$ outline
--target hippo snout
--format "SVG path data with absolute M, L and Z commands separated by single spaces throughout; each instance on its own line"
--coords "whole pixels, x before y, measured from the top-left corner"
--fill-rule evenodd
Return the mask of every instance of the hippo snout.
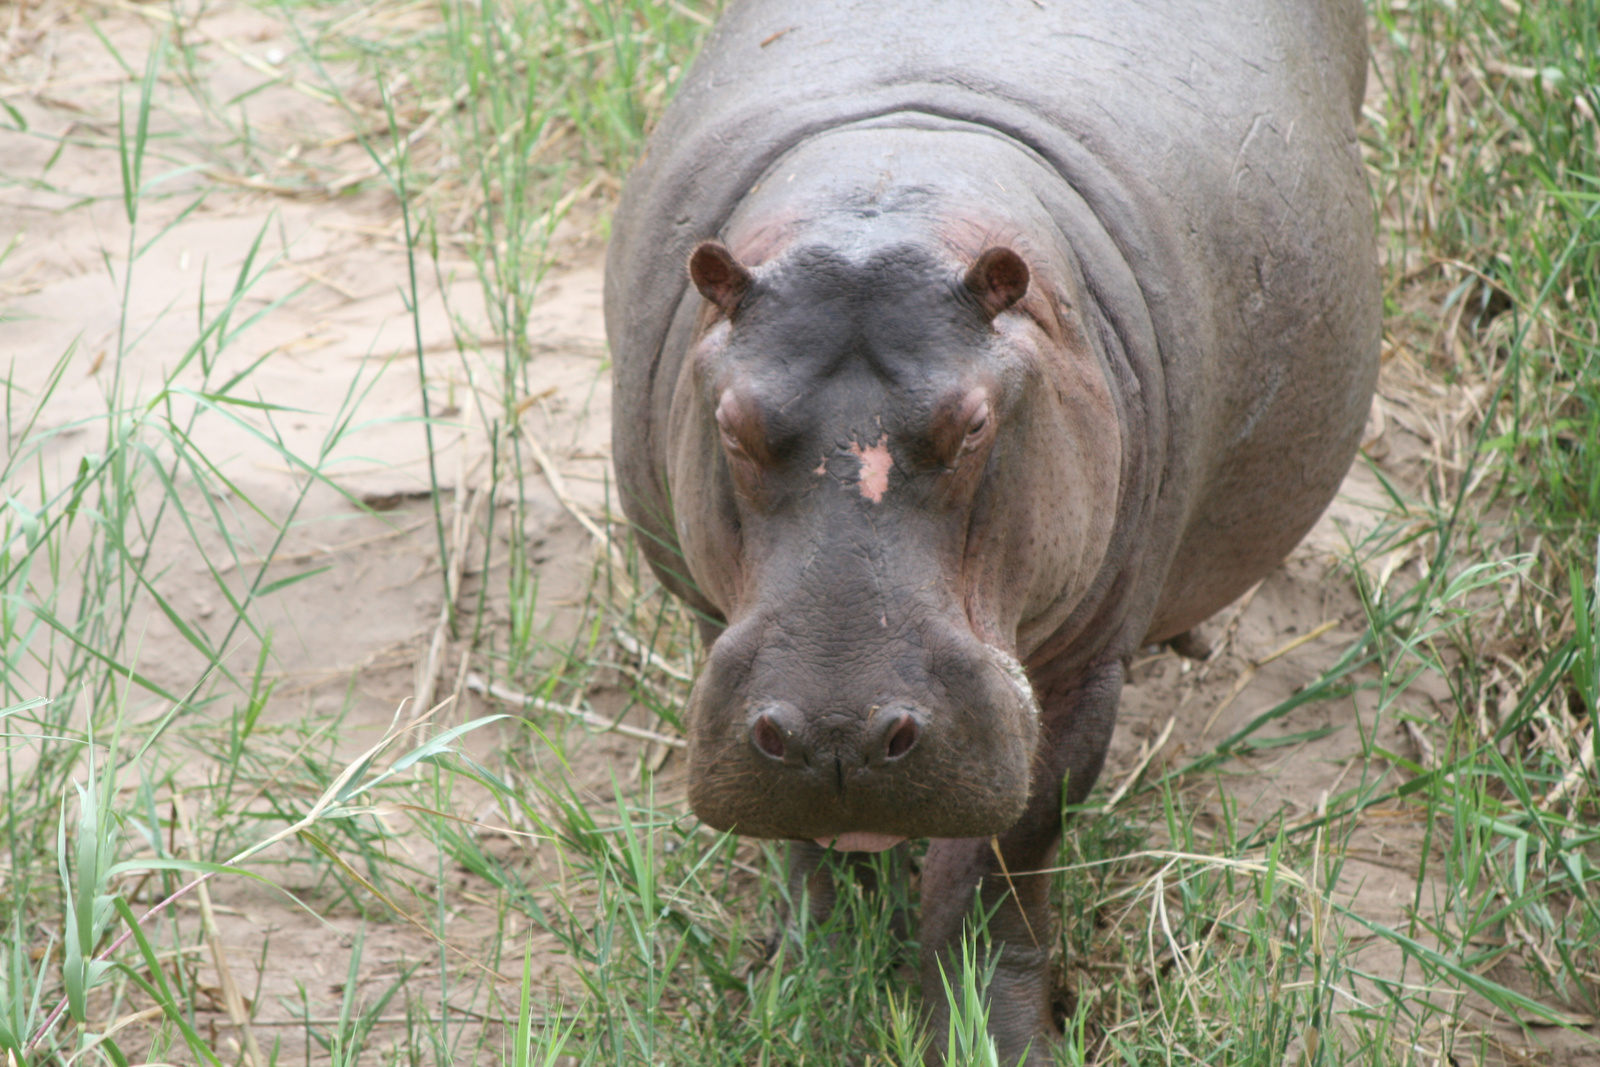
M 1016 820 L 1025 805 L 1038 726 L 1031 690 L 1017 684 L 1009 657 L 945 626 L 937 641 L 923 640 L 877 649 L 852 665 L 781 654 L 787 644 L 770 626 L 736 625 L 716 642 L 689 702 L 690 802 L 697 814 L 711 826 L 755 836 L 824 840 L 864 835 L 903 837 L 970 837 L 999 833 Z

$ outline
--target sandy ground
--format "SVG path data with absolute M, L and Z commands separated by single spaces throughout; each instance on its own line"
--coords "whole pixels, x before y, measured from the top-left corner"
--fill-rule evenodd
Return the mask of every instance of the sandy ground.
M 177 87 L 165 85 L 156 119 L 169 160 L 146 162 L 146 177 L 201 159 L 202 173 L 176 174 L 141 205 L 140 241 L 161 234 L 131 273 L 128 323 L 119 323 L 128 234 L 114 152 L 70 146 L 44 171 L 55 145 L 47 139 L 0 133 L 0 174 L 23 182 L 44 174 L 54 190 L 12 185 L 0 207 L 0 242 L 22 238 L 0 274 L 6 349 L 17 385 L 38 390 L 63 352 L 73 352 L 65 377 L 44 408 L 38 430 L 66 427 L 104 414 L 119 329 L 138 339 L 120 370 L 135 395 L 150 396 L 193 343 L 201 307 L 213 318 L 254 246 L 253 281 L 233 320 L 261 315 L 217 360 L 213 384 L 260 361 L 239 394 L 283 407 L 271 420 L 205 418 L 197 443 L 232 481 L 224 521 L 257 552 L 235 564 L 246 571 L 266 553 L 266 524 L 250 520 L 248 504 L 280 517 L 305 496 L 291 535 L 274 557 L 283 573 L 331 564 L 328 574 L 274 602 L 280 667 L 306 684 L 360 667 L 364 684 L 387 658 L 410 661 L 416 640 L 439 615 L 438 552 L 426 502 L 429 474 L 411 316 L 406 312 L 407 262 L 393 196 L 381 188 L 337 197 L 272 195 L 209 180 L 227 167 L 205 167 L 203 116 Z M 561 252 L 529 332 L 539 354 L 532 423 L 576 499 L 597 513 L 603 507 L 609 399 L 600 311 L 600 244 L 577 223 L 557 234 Z M 499 358 L 471 264 L 446 246 L 437 271 L 423 264 L 417 288 L 429 396 L 436 419 L 434 459 L 446 503 L 485 482 L 483 434 L 472 427 L 471 390 Z M 134 92 L 84 25 L 68 18 L 13 63 L 14 76 L 1 90 L 38 133 L 71 137 L 114 133 L 117 100 Z M 534 470 L 528 484 L 538 532 L 547 535 L 555 601 L 577 595 L 588 565 L 581 532 Z M 336 135 L 348 124 L 337 110 L 290 88 L 269 88 L 253 95 L 252 121 L 294 143 Z M 292 47 L 277 21 L 248 9 L 229 9 L 202 21 L 200 29 L 250 58 Z M 223 609 L 199 560 L 162 559 L 171 596 L 202 625 Z M 180 685 L 196 665 L 178 637 L 152 620 L 143 663 L 159 681 Z M 98 26 L 137 67 L 151 39 L 148 21 L 109 7 Z M 58 479 L 104 438 L 100 422 L 59 433 L 45 459 Z M 322 467 L 327 480 L 311 484 L 284 456 L 315 457 L 332 435 L 339 403 L 357 396 L 355 428 L 340 437 Z M 265 80 L 233 53 L 202 48 L 221 96 Z M 368 161 L 358 147 L 346 146 L 326 161 L 331 173 L 361 173 Z M 372 711 L 386 718 L 400 690 L 371 681 Z M 460 356 L 453 323 L 465 323 L 484 355 Z M 176 386 L 199 388 L 198 365 L 176 375 Z M 352 499 L 385 509 L 379 518 L 361 512 Z M 203 190 L 200 207 L 179 218 Z
M 310 485 L 260 433 L 262 419 L 206 419 L 203 450 L 228 472 L 237 493 L 222 504 L 258 561 L 267 550 L 265 527 L 242 502 L 282 515 L 304 493 L 301 513 L 271 575 L 322 565 L 329 569 L 271 599 L 281 715 L 334 710 L 348 701 L 349 749 L 365 747 L 411 694 L 441 607 L 439 560 L 426 500 L 427 455 L 416 363 L 405 302 L 407 262 L 393 197 L 377 186 L 340 196 L 287 196 L 219 181 L 205 169 L 178 175 L 160 189 L 185 194 L 144 202 L 141 234 L 172 225 L 133 272 L 128 333 L 141 336 L 120 371 L 125 381 L 156 383 L 191 343 L 203 288 L 213 308 L 260 235 L 259 271 L 239 314 L 263 314 L 222 356 L 222 375 L 260 359 L 249 393 L 286 409 L 273 420 L 290 450 L 311 456 L 330 432 L 338 399 L 358 389 L 360 428 L 339 441 L 326 467 L 332 485 Z M 1105 781 L 1119 784 L 1148 757 L 1156 769 L 1191 758 L 1312 680 L 1359 634 L 1364 621 L 1348 582 L 1329 573 L 1349 541 L 1371 525 L 1376 480 L 1358 465 L 1341 500 L 1282 568 L 1204 629 L 1218 653 L 1204 664 L 1158 649 L 1134 664 Z M 63 382 L 43 409 L 43 427 L 66 427 L 104 411 L 118 332 L 127 235 L 115 155 L 101 148 L 68 146 L 45 172 L 55 145 L 44 138 L 0 132 L 0 248 L 16 234 L 24 240 L 0 267 L 0 348 L 17 384 L 38 389 L 61 354 L 73 352 Z M 609 447 L 609 392 L 600 309 L 602 247 L 582 206 L 562 228 L 530 332 L 536 343 L 533 428 L 582 509 L 602 514 Z M 0 73 L 0 94 L 39 134 L 114 138 L 117 101 L 136 90 L 71 7 L 20 16 L 0 5 L 12 33 Z M 463 423 L 463 399 L 488 363 L 458 355 L 451 317 L 493 348 L 471 264 L 446 248 L 439 272 L 425 271 L 418 286 L 428 391 L 441 420 L 434 459 L 450 491 L 484 488 L 483 435 Z M 288 1018 L 277 1001 L 303 982 L 312 1016 L 335 1014 L 355 918 L 319 923 L 262 889 L 221 887 L 223 937 L 249 960 L 267 944 L 272 963 L 257 995 L 266 1026 Z M 1225 771 L 1233 801 L 1254 817 L 1284 808 L 1306 816 L 1356 775 L 1394 772 L 1360 765 L 1356 710 L 1349 701 L 1303 707 L 1266 730 L 1272 737 L 1331 727 L 1327 735 L 1232 762 Z M 1419 826 L 1408 812 L 1371 812 L 1357 833 L 1343 881 L 1356 906 L 1375 920 L 1400 926 L 1412 895 Z M 222 7 L 198 24 L 211 41 L 199 50 L 219 98 L 262 84 L 273 57 L 293 48 L 278 20 L 245 8 Z M 579 598 L 593 558 L 593 543 L 536 470 L 527 475 L 547 604 Z M 281 81 L 252 96 L 251 119 L 278 147 L 334 138 L 345 126 L 341 112 Z M 163 593 L 214 636 L 227 615 L 207 566 L 190 552 L 157 547 Z M 1369 447 L 1403 483 L 1416 484 L 1428 441 L 1403 416 L 1403 398 L 1371 426 Z M 163 80 L 159 124 L 168 156 L 206 162 L 204 118 L 170 79 Z M 368 929 L 361 982 L 376 989 L 400 964 L 430 952 L 428 939 L 401 923 Z M 162 684 L 185 685 L 199 661 L 168 623 L 150 618 L 139 663 Z M 157 17 L 118 4 L 94 8 L 101 30 L 137 68 Z M 91 423 L 61 434 L 45 457 L 58 478 L 96 446 L 104 430 Z M 588 768 L 636 763 L 637 743 L 607 737 L 585 747 Z M 361 172 L 367 159 L 348 143 L 316 157 L 325 177 Z M 493 568 L 469 576 L 489 591 L 492 615 L 504 619 L 503 574 Z M 1415 758 L 1416 748 L 1391 717 L 1378 744 Z M 1439 694 L 1420 688 L 1403 701 L 1409 711 L 1432 717 Z M 1381 973 L 1393 954 L 1375 941 L 1362 962 Z M 360 511 L 343 495 L 395 505 L 377 516 Z M 1568 1049 L 1543 1062 L 1595 1063 L 1600 1057 Z M 441 683 L 447 692 L 457 660 L 447 648 Z M 181 221 L 178 214 L 202 188 L 205 202 Z M 463 717 L 486 709 L 468 693 Z M 486 921 L 464 908 L 462 926 Z M 193 368 L 178 381 L 199 384 Z
M 272 417 L 202 418 L 196 444 L 232 487 L 208 501 L 192 479 L 179 481 L 183 504 L 199 518 L 201 556 L 183 536 L 151 546 L 156 586 L 190 625 L 220 641 L 232 617 L 216 576 L 236 587 L 265 563 L 269 581 L 321 567 L 327 570 L 264 601 L 259 612 L 273 636 L 271 724 L 343 718 L 336 754 L 349 757 L 376 742 L 416 691 L 443 598 L 408 287 L 408 264 L 395 198 L 377 182 L 334 197 L 242 188 L 230 163 L 205 148 L 218 134 L 170 72 L 160 78 L 146 179 L 172 172 L 140 206 L 139 243 L 161 235 L 138 259 L 121 324 L 129 235 L 115 145 L 118 100 L 131 110 L 138 91 L 72 6 L 59 6 L 17 18 L 0 7 L 0 24 L 14 27 L 0 69 L 0 98 L 22 115 L 32 133 L 0 132 L 0 247 L 20 241 L 0 268 L 0 353 L 18 396 L 41 391 L 63 353 L 71 358 L 34 431 L 56 433 L 43 455 L 45 481 L 65 485 L 82 457 L 100 449 L 119 333 L 135 339 L 120 370 L 131 394 L 148 398 L 162 381 L 199 389 L 199 366 L 171 374 L 194 341 L 200 311 L 214 317 L 255 246 L 252 283 L 233 316 L 236 324 L 259 315 L 223 352 L 210 377 L 215 384 L 259 361 L 239 395 L 281 407 Z M 537 360 L 525 418 L 579 509 L 603 515 L 609 466 L 609 384 L 600 309 L 602 243 L 590 232 L 596 210 L 581 203 L 555 235 L 556 257 L 528 331 Z M 472 263 L 447 244 L 437 265 L 424 263 L 416 291 L 445 516 L 487 486 L 487 443 L 469 398 L 500 360 Z M 336 1017 L 359 919 L 348 909 L 325 921 L 265 888 L 240 880 L 214 889 L 222 938 L 241 969 L 239 980 L 256 1003 L 265 1043 L 301 1001 L 312 1018 Z M 251 119 L 260 138 L 278 149 L 337 140 L 350 124 L 342 112 L 291 84 L 277 84 L 259 68 L 294 47 L 278 19 L 232 5 L 198 21 L 201 64 L 221 98 L 251 89 Z M 573 625 L 595 558 L 594 543 L 535 466 L 522 487 L 548 636 Z M 139 621 L 138 670 L 179 692 L 195 679 L 204 660 L 158 612 Z M 437 944 L 403 922 L 367 926 L 360 979 L 364 991 L 384 989 L 402 964 L 430 958 Z M 463 604 L 485 589 L 492 623 L 506 619 L 506 518 L 494 516 L 489 569 L 481 530 L 469 547 Z M 163 9 L 111 5 L 92 8 L 100 30 L 135 70 L 142 66 Z M 605 736 L 578 743 L 573 760 L 585 785 L 605 785 L 611 769 L 638 763 L 638 743 Z M 368 172 L 370 160 L 356 145 L 342 144 L 314 156 L 325 181 Z M 355 396 L 353 429 L 338 438 L 315 481 L 284 456 L 316 457 L 332 436 L 344 398 Z M 464 902 L 455 928 L 468 946 L 491 931 L 495 910 Z M 446 642 L 436 678 L 440 698 L 461 680 L 461 642 Z M 483 961 L 462 956 L 465 978 L 450 1003 L 484 1004 L 470 977 Z M 503 710 L 463 693 L 450 722 Z M 266 514 L 279 522 L 297 507 L 296 520 L 274 553 Z M 248 671 L 259 645 L 239 640 L 227 662 Z M 161 716 L 165 703 L 136 694 L 135 720 Z M 314 908 L 327 886 L 285 882 Z M 215 775 L 203 759 L 178 774 L 197 783 Z M 227 526 L 239 557 L 228 554 L 215 525 Z M 218 998 L 220 1043 L 232 1042 Z M 153 504 L 160 487 L 145 485 L 141 499 Z

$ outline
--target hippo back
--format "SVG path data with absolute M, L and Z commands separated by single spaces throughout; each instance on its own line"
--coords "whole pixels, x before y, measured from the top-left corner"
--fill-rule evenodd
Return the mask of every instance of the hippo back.
M 1021 146 L 1054 171 L 1086 217 L 1061 219 L 1098 306 L 1101 341 L 1131 370 L 1123 391 L 1137 398 L 1141 462 L 1136 536 L 1149 548 L 1131 556 L 1127 613 L 1154 637 L 1180 631 L 1215 610 L 1283 556 L 1320 512 L 1346 468 L 1371 390 L 1378 326 L 1370 212 L 1352 127 L 1364 84 L 1365 50 L 1360 4 L 1348 1 L 1216 0 L 1186 4 L 1064 0 L 913 4 L 836 0 L 799 6 L 779 0 L 752 0 L 727 12 L 652 138 L 616 213 L 607 265 L 606 318 L 615 367 L 615 455 L 624 501 L 657 570 L 675 590 L 706 608 L 675 564 L 664 438 L 674 382 L 701 304 L 680 266 L 698 242 L 719 235 L 742 201 L 794 148 L 833 129 L 876 121 L 983 126 Z

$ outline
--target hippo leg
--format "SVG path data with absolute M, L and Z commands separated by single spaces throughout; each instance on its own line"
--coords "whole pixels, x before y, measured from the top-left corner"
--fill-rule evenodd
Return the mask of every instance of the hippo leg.
M 786 909 L 806 906 L 810 927 L 815 928 L 826 922 L 831 915 L 837 900 L 836 876 L 845 872 L 867 892 L 899 892 L 903 898 L 909 867 L 909 842 L 893 847 L 880 861 L 873 853 L 843 853 L 830 863 L 827 858 L 829 850 L 812 842 L 793 841 L 789 844 L 787 881 L 788 901 L 781 926 L 769 943 L 769 951 L 776 952 L 777 938 L 785 933 L 798 938 L 800 921 L 798 916 Z M 902 909 L 897 909 L 892 921 L 894 934 L 902 940 L 906 935 L 906 917 Z M 883 870 L 894 885 L 881 885 L 879 871 Z
M 1123 676 L 1121 661 L 1112 661 L 1040 692 L 1044 733 L 1028 807 L 1016 824 L 995 839 L 1005 863 L 1003 871 L 990 838 L 934 840 L 924 860 L 922 878 L 922 987 L 931 1025 L 930 1063 L 942 1063 L 948 1024 L 948 1005 L 942 975 L 954 982 L 960 965 L 962 942 L 975 924 L 974 902 L 990 916 L 987 927 L 989 944 L 998 957 L 988 995 L 989 1027 L 1004 1065 L 1023 1063 L 1042 1065 L 1049 1062 L 1048 1044 L 1057 1034 L 1051 1017 L 1049 952 L 1054 930 L 1049 901 L 1050 874 L 1022 874 L 1052 866 L 1061 830 L 1061 805 L 1082 803 L 1099 774 L 1112 733 Z M 980 969 L 988 963 L 980 948 L 976 956 Z
M 1190 660 L 1203 661 L 1209 658 L 1213 650 L 1213 645 L 1205 633 L 1197 626 L 1168 640 L 1167 644 L 1177 655 Z

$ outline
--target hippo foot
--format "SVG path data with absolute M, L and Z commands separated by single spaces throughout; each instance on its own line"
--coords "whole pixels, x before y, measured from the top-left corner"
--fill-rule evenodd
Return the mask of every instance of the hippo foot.
M 1047 1067 L 1054 1062 L 1050 1049 L 1061 1037 L 1053 1021 L 1050 1009 L 1051 986 L 1048 950 L 1022 949 L 1013 943 L 1004 947 L 986 991 L 988 1035 L 993 1040 L 1001 1067 Z M 924 1002 L 928 1007 L 929 1047 L 924 1059 L 927 1067 L 943 1067 L 952 1036 L 950 1028 L 950 994 L 945 993 L 945 978 L 923 975 Z M 945 974 L 955 995 L 959 1000 L 958 970 L 945 958 Z M 958 1052 L 950 1061 L 962 1060 Z

